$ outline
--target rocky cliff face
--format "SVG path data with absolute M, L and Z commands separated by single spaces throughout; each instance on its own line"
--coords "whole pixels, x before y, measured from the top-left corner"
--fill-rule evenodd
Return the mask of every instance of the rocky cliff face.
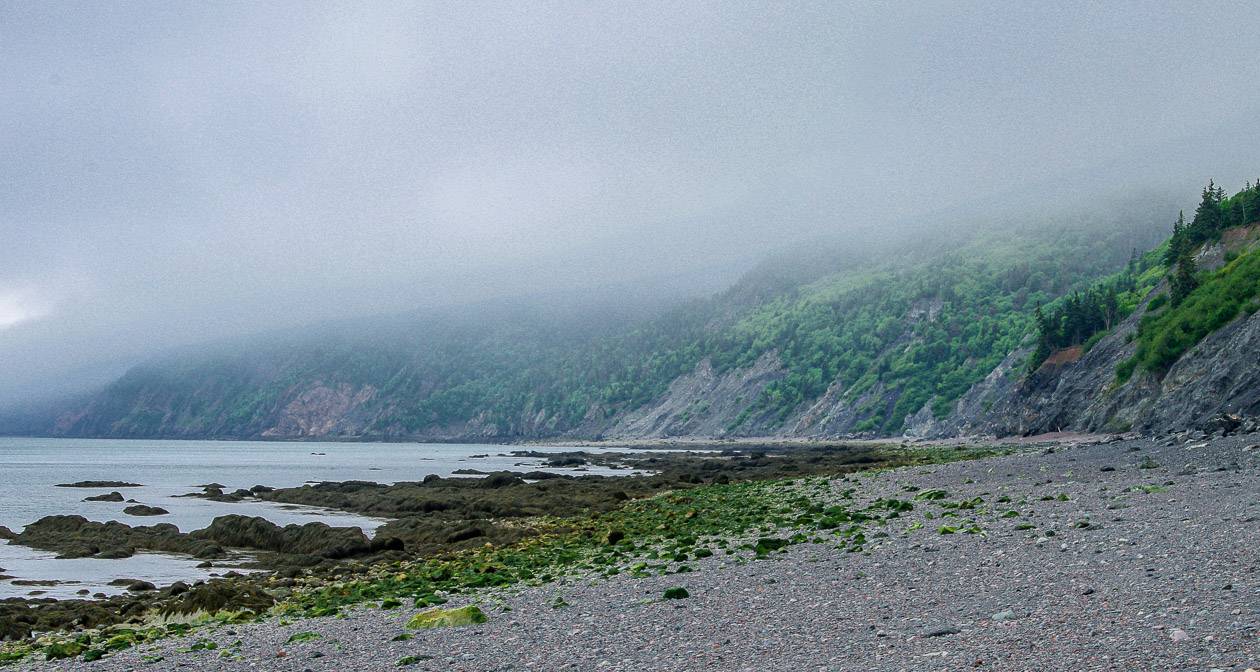
M 1116 384 L 1116 366 L 1134 354 L 1132 338 L 1142 311 L 1138 311 L 1075 361 L 1048 364 L 1025 376 L 1024 365 L 1029 354 L 1027 348 L 1011 353 L 996 370 L 959 400 L 951 414 L 943 419 L 924 418 L 907 428 L 907 435 L 931 438 L 964 435 L 1024 435 L 1065 430 L 1104 432 L 1137 431 L 1144 434 L 1158 434 L 1189 428 L 1205 428 L 1223 414 L 1253 418 L 1260 415 L 1260 313 L 1242 316 L 1197 344 L 1162 376 L 1138 373 L 1124 384 Z

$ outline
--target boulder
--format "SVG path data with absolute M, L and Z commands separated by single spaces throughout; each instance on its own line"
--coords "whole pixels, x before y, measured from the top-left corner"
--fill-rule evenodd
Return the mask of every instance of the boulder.
M 85 497 L 82 501 L 117 502 L 124 502 L 124 497 L 119 491 L 113 491 L 109 493 L 98 495 Z
M 443 627 L 458 627 L 484 623 L 488 621 L 488 617 L 475 605 L 467 605 L 463 607 L 447 609 L 441 608 L 435 608 L 417 614 L 407 621 L 406 627 L 412 629 L 427 629 Z

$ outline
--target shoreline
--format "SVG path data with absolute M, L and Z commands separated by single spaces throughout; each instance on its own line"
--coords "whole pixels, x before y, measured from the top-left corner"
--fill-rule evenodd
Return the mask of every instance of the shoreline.
M 825 660 L 846 669 L 1220 669 L 1240 672 L 1260 655 L 1260 613 L 1253 600 L 1260 592 L 1260 506 L 1251 495 L 1260 488 L 1260 434 L 1208 440 L 1133 440 L 1020 447 L 1012 452 L 967 460 L 768 482 L 711 486 L 634 501 L 635 516 L 666 507 L 635 524 L 632 540 L 650 532 L 668 511 L 726 512 L 699 527 L 756 511 L 751 501 L 776 502 L 786 510 L 809 512 L 808 502 L 870 517 L 859 531 L 828 523 L 830 513 L 786 517 L 770 531 L 682 536 L 659 547 L 641 571 L 632 557 L 569 574 L 437 594 L 443 608 L 477 603 L 489 618 L 486 624 L 424 631 L 405 628 L 410 617 L 434 604 L 390 597 L 418 589 L 384 572 L 350 575 L 337 584 L 361 593 L 365 600 L 315 587 L 302 598 L 308 618 L 276 615 L 253 622 L 220 622 L 109 652 L 92 669 L 123 670 L 154 661 L 200 669 L 332 670 L 393 668 L 478 670 L 503 669 L 506 661 L 542 670 L 569 666 L 615 670 L 807 667 Z M 579 543 L 597 559 L 625 546 Z M 62 662 L 27 659 L 19 669 L 61 669 Z M 689 597 L 676 601 L 661 598 L 670 587 L 685 587 Z M 501 562 L 477 550 L 469 562 Z M 800 645 L 765 648 L 766 637 Z M 762 551 L 758 536 L 779 540 Z M 601 524 L 636 520 L 619 514 Z

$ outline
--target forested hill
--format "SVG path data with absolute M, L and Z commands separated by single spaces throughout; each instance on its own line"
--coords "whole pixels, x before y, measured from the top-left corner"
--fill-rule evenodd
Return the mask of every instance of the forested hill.
M 1000 423 L 988 414 L 1021 393 L 1064 350 L 1091 348 L 1143 307 L 1169 274 L 1182 276 L 1172 309 L 1197 304 L 1193 293 L 1220 281 L 1191 266 L 1195 254 L 1260 211 L 1260 187 L 1250 187 L 1231 199 L 1213 188 L 1216 210 L 1200 212 L 1173 237 L 1178 249 L 1170 267 L 1163 248 L 1144 254 L 1169 235 L 1176 209 L 1167 203 L 1132 203 L 1060 218 L 1032 213 L 885 247 L 893 249 L 834 248 L 772 258 L 722 293 L 642 317 L 613 312 L 545 312 L 531 306 L 410 316 L 229 343 L 205 351 L 172 355 L 135 368 L 105 389 L 3 430 L 56 435 L 127 437 L 220 437 L 493 438 L 707 436 L 828 436 L 1027 429 L 1025 422 Z M 1138 349 L 1126 371 L 1144 381 L 1167 370 L 1160 331 L 1164 317 L 1142 322 L 1143 331 L 1125 342 Z M 975 399 L 996 377 L 1010 378 L 999 399 L 991 389 L 983 410 Z M 1235 319 L 1219 309 L 1212 331 Z M 1196 345 L 1182 342 L 1178 356 Z

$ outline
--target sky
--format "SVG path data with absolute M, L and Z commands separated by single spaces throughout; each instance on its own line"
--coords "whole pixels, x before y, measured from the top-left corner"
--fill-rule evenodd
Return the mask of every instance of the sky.
M 821 236 L 857 240 L 907 233 L 941 211 L 1093 181 L 1115 189 L 1175 189 L 1193 203 L 1196 188 L 1210 176 L 1232 189 L 1260 173 L 1254 120 L 1260 109 L 1260 15 L 1250 3 L 722 2 L 325 3 L 317 2 L 56 2 L 0 3 L 0 403 L 65 390 L 176 346 L 331 319 L 590 286 L 652 286 L 667 277 L 698 292 L 713 291 L 769 250 Z

